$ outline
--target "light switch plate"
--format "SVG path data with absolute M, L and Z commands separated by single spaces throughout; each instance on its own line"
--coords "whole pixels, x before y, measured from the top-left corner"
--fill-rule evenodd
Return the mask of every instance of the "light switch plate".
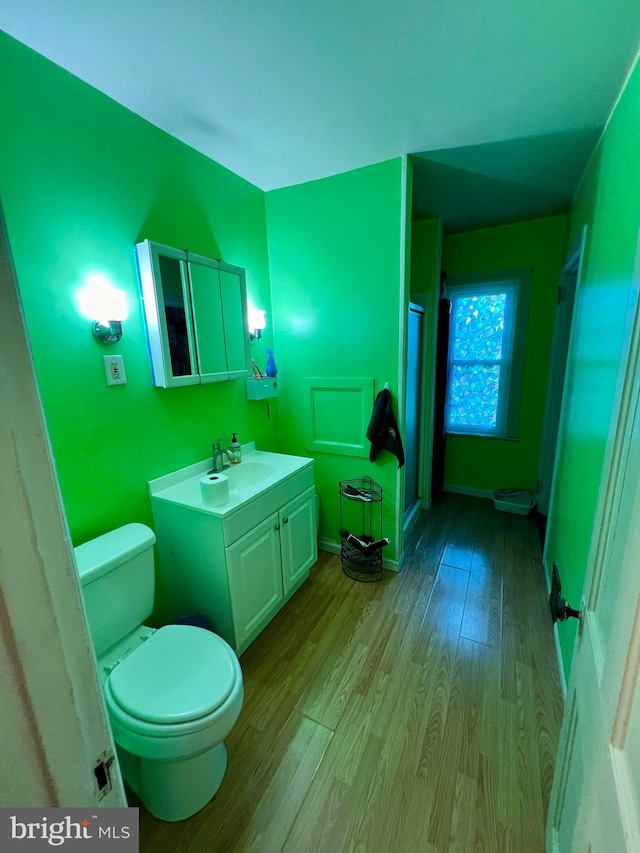
M 124 367 L 123 358 L 121 355 L 112 355 L 108 356 L 104 356 L 105 371 L 108 385 L 122 385 L 127 383 L 126 375 Z

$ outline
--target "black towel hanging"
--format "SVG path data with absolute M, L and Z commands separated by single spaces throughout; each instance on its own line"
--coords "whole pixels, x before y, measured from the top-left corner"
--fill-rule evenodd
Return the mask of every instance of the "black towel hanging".
M 393 412 L 391 392 L 385 387 L 377 396 L 374 405 L 371 419 L 366 433 L 367 439 L 371 442 L 370 461 L 375 461 L 382 450 L 386 450 L 394 454 L 398 460 L 398 468 L 402 467 L 405 462 L 404 451 L 396 419 Z

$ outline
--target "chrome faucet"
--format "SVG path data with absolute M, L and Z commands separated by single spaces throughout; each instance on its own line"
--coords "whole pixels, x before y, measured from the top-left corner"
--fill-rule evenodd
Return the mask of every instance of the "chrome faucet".
M 212 446 L 213 464 L 213 473 L 219 473 L 229 467 L 229 463 L 235 462 L 236 458 L 235 454 L 230 448 L 221 448 L 221 442 L 225 441 L 229 443 L 230 439 L 226 438 L 219 438 L 214 441 Z M 229 461 L 225 466 L 224 461 L 225 455 Z

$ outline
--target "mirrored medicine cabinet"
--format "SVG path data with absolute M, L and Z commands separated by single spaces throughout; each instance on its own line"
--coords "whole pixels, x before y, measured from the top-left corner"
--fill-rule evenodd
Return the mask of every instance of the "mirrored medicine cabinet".
M 245 269 L 187 251 L 146 240 L 136 245 L 136 250 L 152 366 L 154 385 L 166 388 L 243 378 L 250 375 Z

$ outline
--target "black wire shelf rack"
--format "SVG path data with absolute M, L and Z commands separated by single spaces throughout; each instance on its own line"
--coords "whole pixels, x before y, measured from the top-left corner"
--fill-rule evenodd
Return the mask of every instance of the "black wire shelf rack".
M 382 540 L 382 511 L 383 491 L 380 485 L 368 477 L 364 477 L 339 481 L 340 511 L 341 562 L 343 572 L 351 579 L 362 582 L 378 582 L 382 576 L 382 550 L 384 545 L 372 545 Z

